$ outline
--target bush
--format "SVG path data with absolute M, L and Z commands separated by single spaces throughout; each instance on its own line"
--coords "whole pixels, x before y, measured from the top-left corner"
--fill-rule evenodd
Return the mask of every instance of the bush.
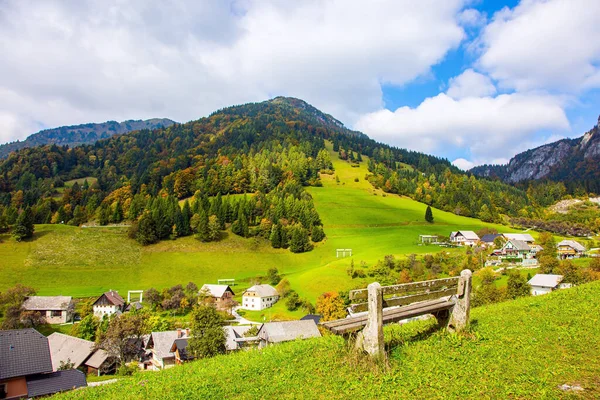
M 131 376 L 139 371 L 138 363 L 134 361 L 131 362 L 120 366 L 119 366 L 117 370 L 117 375 L 122 376 Z
M 289 312 L 290 311 L 294 311 L 298 309 L 302 303 L 297 292 L 296 292 L 292 290 L 289 294 L 286 301 L 286 306 Z
M 357 177 L 355 177 L 354 180 L 354 182 L 359 182 L 359 178 Z

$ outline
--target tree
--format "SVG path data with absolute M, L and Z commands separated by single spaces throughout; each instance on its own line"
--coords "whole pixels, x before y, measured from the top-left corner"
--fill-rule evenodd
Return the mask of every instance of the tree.
M 322 226 L 318 225 L 314 227 L 313 225 L 311 238 L 314 243 L 320 242 L 325 238 L 325 234 L 323 230 Z
M 431 207 L 428 205 L 426 209 L 425 216 L 425 220 L 430 223 L 433 223 L 434 221 L 434 219 Z
M 136 236 L 136 240 L 141 244 L 145 246 L 154 243 L 158 241 L 158 236 L 156 224 L 150 212 L 145 212 L 141 217 L 138 223 L 138 228 Z
M 45 317 L 38 311 L 22 310 L 19 315 L 20 327 L 23 328 L 35 328 L 39 326 L 47 323 Z
M 83 339 L 91 341 L 95 341 L 100 322 L 93 314 L 90 314 L 81 319 L 81 321 L 77 324 L 73 324 L 71 331 L 71 335 Z
M 277 268 L 270 268 L 267 272 L 267 278 L 271 285 L 277 285 L 280 281 L 281 280 L 281 276 L 280 276 Z
M 301 224 L 295 224 L 292 228 L 291 238 L 290 243 L 290 250 L 295 253 L 300 253 L 312 250 L 312 246 L 310 243 L 307 230 L 303 228 Z
M 0 294 L 0 315 L 3 319 L 1 324 L 0 329 L 17 329 L 21 328 L 21 315 L 23 311 L 21 307 L 23 303 L 28 296 L 33 296 L 37 292 L 32 288 L 18 284 L 8 289 Z
M 294 311 L 298 309 L 302 303 L 302 302 L 298 294 L 298 293 L 293 290 L 288 294 L 288 296 L 286 300 L 286 306 L 289 312 L 290 311 Z
M 540 270 L 541 273 L 546 274 L 550 274 L 554 273 L 559 266 L 559 262 L 556 257 L 544 254 L 544 255 L 539 258 Z
M 133 359 L 137 356 L 139 343 L 142 339 L 143 334 L 149 333 L 146 315 L 133 313 L 126 313 L 116 317 L 111 318 L 105 333 L 101 335 L 99 342 L 99 347 L 105 350 L 110 355 L 115 357 L 119 360 L 120 366 Z
M 329 321 L 344 318 L 346 317 L 346 312 L 343 299 L 340 296 L 338 292 L 328 292 L 323 294 L 317 299 L 316 304 L 316 311 L 323 316 L 322 321 Z
M 291 286 L 287 278 L 284 278 L 280 280 L 281 281 L 277 284 L 276 289 L 277 293 L 282 297 L 286 297 L 288 295 L 291 290 Z
M 209 228 L 209 220 L 207 215 L 205 211 L 201 209 L 198 215 L 199 215 L 196 237 L 197 239 L 203 241 L 201 242 L 206 242 L 210 241 Z
M 150 288 L 143 292 L 143 298 L 145 303 L 149 304 L 152 309 L 156 309 L 157 306 L 162 302 L 162 298 L 159 292 L 154 288 Z
M 218 220 L 216 215 L 211 215 L 208 220 L 208 241 L 218 241 L 220 238 L 220 229 L 221 225 L 219 221 Z
M 282 232 L 282 228 L 280 224 L 274 224 L 272 227 L 270 237 L 271 246 L 274 248 L 281 248 L 282 246 L 282 237 L 281 239 Z
M 33 213 L 30 207 L 26 207 L 19 215 L 15 223 L 12 234 L 15 240 L 19 242 L 24 239 L 31 238 L 34 232 L 34 220 Z
M 525 297 L 531 295 L 531 287 L 528 283 L 528 280 L 517 271 L 510 271 L 507 284 L 507 297 L 514 299 L 518 297 Z
M 214 356 L 225 352 L 226 337 L 222 325 L 222 318 L 214 307 L 206 305 L 199 305 L 194 308 L 191 315 L 191 332 L 192 336 L 188 342 L 188 352 L 196 358 L 205 358 Z
M 558 274 L 563 276 L 563 281 L 561 282 L 574 284 L 574 285 L 582 283 L 583 279 L 582 275 L 577 267 L 573 263 L 572 261 L 568 260 L 563 260 L 554 271 Z

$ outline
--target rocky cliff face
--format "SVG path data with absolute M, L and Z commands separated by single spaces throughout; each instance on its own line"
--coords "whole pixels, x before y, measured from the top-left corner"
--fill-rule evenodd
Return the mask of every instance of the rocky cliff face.
M 599 116 L 598 124 L 582 137 L 577 139 L 565 139 L 538 147 L 519 154 L 512 158 L 507 165 L 484 165 L 473 168 L 470 172 L 476 175 L 486 177 L 496 177 L 506 182 L 511 183 L 547 178 L 555 180 L 578 179 L 586 180 L 590 176 L 594 176 L 600 172 L 600 166 L 596 161 L 600 161 L 600 134 L 599 130 L 600 120 Z

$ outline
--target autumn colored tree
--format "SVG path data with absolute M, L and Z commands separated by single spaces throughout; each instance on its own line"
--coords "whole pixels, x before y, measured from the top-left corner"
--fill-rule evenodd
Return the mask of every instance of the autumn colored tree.
M 344 302 L 340 296 L 338 292 L 326 292 L 317 298 L 316 305 L 316 311 L 323 316 L 322 321 L 329 321 L 338 319 L 345 318 L 347 313 L 345 309 Z

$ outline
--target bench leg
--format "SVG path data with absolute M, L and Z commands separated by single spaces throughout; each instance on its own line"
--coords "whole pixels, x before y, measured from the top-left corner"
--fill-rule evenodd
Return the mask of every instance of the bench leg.
M 368 320 L 364 329 L 358 334 L 356 342 L 356 347 L 363 350 L 372 356 L 380 357 L 385 355 L 384 347 L 383 326 L 383 297 L 380 283 L 376 282 L 368 285 Z
M 463 270 L 460 277 L 459 286 L 460 288 L 462 285 L 462 294 L 459 294 L 456 304 L 453 308 L 448 326 L 448 329 L 457 332 L 463 331 L 469 325 L 470 311 L 470 298 L 472 287 L 472 272 L 469 270 Z
M 443 310 L 433 314 L 434 316 L 437 320 L 438 326 L 441 328 L 447 328 L 450 320 L 451 312 L 448 310 Z

